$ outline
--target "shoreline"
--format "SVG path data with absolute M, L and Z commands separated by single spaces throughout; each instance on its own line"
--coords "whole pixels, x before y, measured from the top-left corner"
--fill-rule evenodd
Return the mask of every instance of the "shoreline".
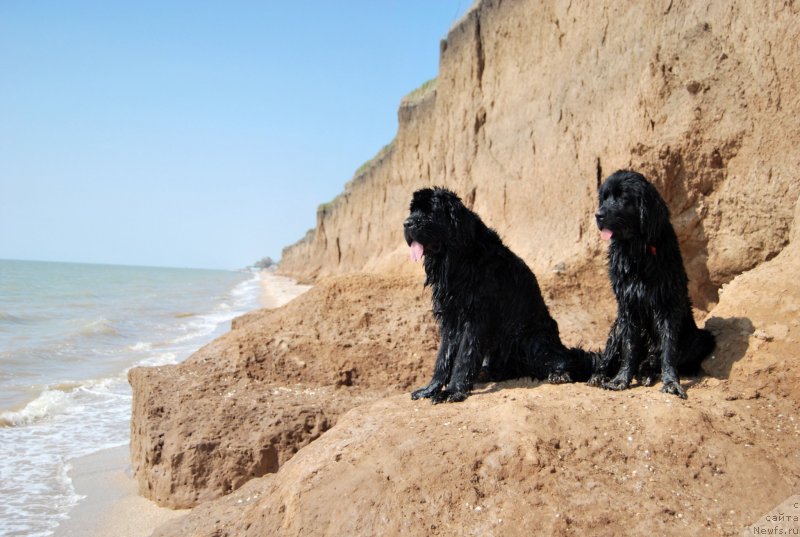
M 260 299 L 261 307 L 272 309 L 280 307 L 310 289 L 312 285 L 299 284 L 289 277 L 278 275 L 270 270 L 262 270 L 259 274 L 261 289 Z
M 169 520 L 185 514 L 189 510 L 173 510 L 161 507 L 139 495 L 136 481 L 131 477 L 129 445 L 107 449 L 69 461 L 73 468 L 68 472 L 76 492 L 82 499 L 70 512 L 67 519 L 60 523 L 54 533 L 54 537 L 76 537 L 90 535 L 94 537 L 147 537 L 158 526 Z
M 54 531 L 53 537 L 147 537 L 160 525 L 172 519 L 186 514 L 189 510 L 175 510 L 160 507 L 153 502 L 139 495 L 138 485 L 131 472 L 129 444 L 107 449 L 68 461 L 71 467 L 68 473 L 76 493 L 81 499 Z M 308 290 L 312 286 L 296 284 L 291 278 L 277 275 L 270 271 L 264 270 L 259 273 L 260 292 L 259 301 L 261 307 L 271 309 L 279 307 Z

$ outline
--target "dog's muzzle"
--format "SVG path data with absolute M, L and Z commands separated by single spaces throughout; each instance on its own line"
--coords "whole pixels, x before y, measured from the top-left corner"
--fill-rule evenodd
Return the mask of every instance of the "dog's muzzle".
M 604 222 L 606 215 L 605 209 L 601 209 L 596 212 L 595 217 L 598 228 L 602 229 L 604 226 Z

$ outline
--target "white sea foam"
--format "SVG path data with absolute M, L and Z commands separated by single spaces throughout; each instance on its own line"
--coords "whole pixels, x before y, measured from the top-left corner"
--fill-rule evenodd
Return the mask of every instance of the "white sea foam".
M 136 351 L 140 351 L 144 352 L 152 350 L 152 342 L 138 342 L 128 347 L 129 350 Z
M 157 353 L 137 363 L 136 366 L 153 367 L 174 364 L 178 362 L 178 355 L 173 352 L 160 352 L 162 353 Z
M 129 443 L 131 395 L 126 373 L 132 366 L 154 366 L 178 363 L 210 339 L 226 331 L 232 318 L 258 306 L 258 277 L 236 282 L 238 275 L 203 271 L 160 271 L 156 269 L 102 268 L 55 265 L 57 280 L 64 281 L 63 272 L 75 271 L 69 285 L 100 286 L 86 290 L 64 291 L 58 297 L 78 297 L 73 303 L 48 304 L 30 293 L 15 307 L 2 306 L 7 327 L 14 322 L 14 333 L 0 330 L 1 368 L 0 386 L 0 448 L 0 536 L 48 536 L 81 498 L 76 495 L 67 471 L 70 460 L 104 449 Z M 26 278 L 40 266 L 20 266 L 19 278 Z M 41 317 L 41 321 L 20 325 L 16 319 Z M 0 297 L 5 283 L 14 284 L 13 277 L 0 279 Z M 34 396 L 28 401 L 12 399 L 32 392 Z M 87 297 L 97 299 L 97 304 L 87 302 Z M 30 282 L 38 287 L 42 279 Z
M 28 425 L 52 416 L 56 414 L 61 410 L 65 409 L 68 404 L 68 394 L 59 390 L 46 390 L 38 397 L 29 403 L 21 411 L 8 411 L 0 413 L 0 426 L 17 426 Z

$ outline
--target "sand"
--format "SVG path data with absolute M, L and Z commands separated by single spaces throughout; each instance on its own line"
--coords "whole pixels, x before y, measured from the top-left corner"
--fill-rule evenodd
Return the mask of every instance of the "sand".
M 71 461 L 72 467 L 70 474 L 77 493 L 85 498 L 69 513 L 69 518 L 60 524 L 54 533 L 55 537 L 147 537 L 159 525 L 172 518 L 182 515 L 185 511 L 160 508 L 152 502 L 137 495 L 137 483 L 130 477 L 129 454 L 128 445 L 105 450 Z
M 262 307 L 267 308 L 277 308 L 310 289 L 311 285 L 304 285 L 298 284 L 292 279 L 288 277 L 276 275 L 273 271 L 265 270 L 260 272 L 262 291 L 260 299 Z
M 84 497 L 69 514 L 69 518 L 61 523 L 54 533 L 54 537 L 145 537 L 150 535 L 156 527 L 171 519 L 185 514 L 186 510 L 173 510 L 159 507 L 153 502 L 138 495 L 137 484 L 130 474 L 130 458 L 129 445 L 105 450 L 70 461 L 72 468 L 70 475 L 77 493 Z M 276 275 L 269 271 L 261 271 L 261 290 L 260 302 L 263 308 L 277 308 L 308 290 L 312 286 L 296 284 L 291 278 Z

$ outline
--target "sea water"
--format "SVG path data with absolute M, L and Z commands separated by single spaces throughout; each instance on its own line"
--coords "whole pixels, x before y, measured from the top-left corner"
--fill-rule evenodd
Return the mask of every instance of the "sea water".
M 242 272 L 132 267 L 0 260 L 0 536 L 48 536 L 79 500 L 68 477 L 69 461 L 107 448 L 128 444 L 130 428 L 131 391 L 126 374 L 131 367 L 179 363 L 202 345 L 229 329 L 231 318 L 258 307 L 259 287 L 258 275 Z

